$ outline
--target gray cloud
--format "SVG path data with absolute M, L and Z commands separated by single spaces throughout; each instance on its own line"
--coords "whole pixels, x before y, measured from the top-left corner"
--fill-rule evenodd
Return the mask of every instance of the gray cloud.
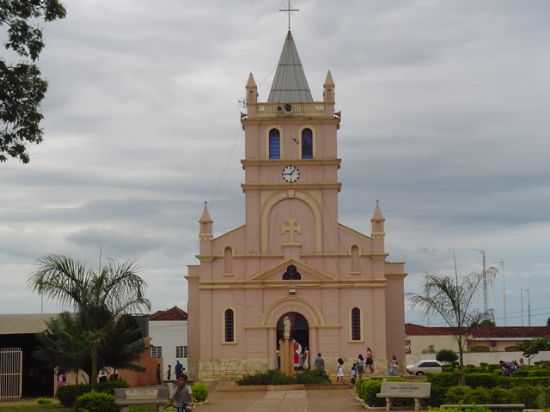
M 276 11 L 285 2 L 226 2 L 211 0 L 205 4 L 135 1 L 99 2 L 69 0 L 67 19 L 45 26 L 46 47 L 39 63 L 50 84 L 44 107 L 45 142 L 33 148 L 29 167 L 12 162 L 0 166 L 0 286 L 11 293 L 0 300 L 0 312 L 36 312 L 40 300 L 25 287 L 25 280 L 43 253 L 67 253 L 95 265 L 100 244 L 106 258 L 136 258 L 144 273 L 155 309 L 186 303 L 185 264 L 195 263 L 197 221 L 203 200 L 209 200 L 217 234 L 243 223 L 244 198 L 241 191 L 243 143 L 238 104 L 248 72 L 254 71 L 262 100 L 266 97 L 285 33 L 285 18 Z M 387 222 L 387 240 L 392 259 L 407 261 L 407 291 L 419 291 L 423 273 L 453 270 L 449 250 L 456 249 L 461 273 L 479 269 L 479 257 L 474 248 L 486 247 L 491 265 L 505 259 L 510 319 L 519 322 L 519 288 L 531 287 L 537 322 L 543 322 L 548 291 L 550 228 L 550 173 L 547 129 L 550 61 L 547 0 L 531 1 L 529 7 L 512 0 L 467 1 L 450 3 L 416 0 L 380 2 L 348 1 L 345 6 L 328 1 L 300 0 L 293 30 L 314 97 L 320 98 L 325 70 L 331 69 L 336 82 L 337 106 L 344 112 L 339 142 L 343 188 L 340 198 L 341 221 L 368 233 L 374 199 L 381 199 Z M 498 278 L 491 293 L 492 304 L 501 312 L 502 279 Z M 421 313 L 408 311 L 409 320 L 423 320 Z

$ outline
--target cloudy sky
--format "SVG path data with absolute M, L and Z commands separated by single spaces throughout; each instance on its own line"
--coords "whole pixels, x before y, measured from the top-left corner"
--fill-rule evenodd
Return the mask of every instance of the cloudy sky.
M 43 107 L 45 141 L 31 150 L 31 163 L 25 166 L 12 160 L 0 166 L 0 265 L 0 313 L 40 312 L 40 298 L 29 291 L 25 284 L 39 257 L 51 253 L 69 254 L 96 265 L 99 258 L 136 259 L 149 284 L 148 292 L 155 309 L 186 304 L 185 264 L 194 263 L 197 250 L 197 221 L 203 200 L 208 200 L 218 234 L 243 222 L 242 168 L 243 138 L 238 116 L 248 72 L 254 72 L 262 99 L 266 99 L 286 32 L 286 17 L 277 10 L 287 2 L 280 0 L 229 1 L 66 0 L 67 19 L 45 25 L 46 46 L 39 63 L 50 85 Z M 424 273 L 452 270 L 451 248 L 455 250 L 460 273 L 481 269 L 480 248 L 486 249 L 489 265 L 503 266 L 489 294 L 499 323 L 503 323 L 503 272 L 506 284 L 508 324 L 521 324 L 520 289 L 530 288 L 533 324 L 545 322 L 550 313 L 550 143 L 548 137 L 550 74 L 550 3 L 545 0 L 527 2 L 499 0 L 438 1 L 360 0 L 343 2 L 303 0 L 295 2 L 300 11 L 294 18 L 293 32 L 314 97 L 320 99 L 324 74 L 331 68 L 336 83 L 337 106 L 344 114 L 339 138 L 343 189 L 340 198 L 341 221 L 367 233 L 374 200 L 380 198 L 387 221 L 387 238 L 391 259 L 407 261 L 406 291 L 417 292 Z M 423 322 L 422 314 L 408 310 L 408 321 Z M 57 304 L 45 301 L 45 311 L 58 311 Z

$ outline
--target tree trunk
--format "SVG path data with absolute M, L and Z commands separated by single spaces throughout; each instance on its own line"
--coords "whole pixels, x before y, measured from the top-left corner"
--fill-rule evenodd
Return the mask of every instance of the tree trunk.
M 458 338 L 459 359 L 459 382 L 460 386 L 465 384 L 464 373 L 463 369 L 464 367 L 464 363 L 463 356 L 464 352 L 463 343 L 463 337 L 461 334 Z
M 94 386 L 97 382 L 98 368 L 98 358 L 97 347 L 94 343 L 91 348 L 91 365 L 90 384 Z

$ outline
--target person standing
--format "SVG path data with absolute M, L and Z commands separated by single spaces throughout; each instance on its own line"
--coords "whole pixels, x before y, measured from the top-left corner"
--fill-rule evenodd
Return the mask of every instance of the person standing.
M 318 353 L 318 354 L 314 361 L 314 368 L 319 371 L 324 371 L 325 369 L 325 363 L 323 358 L 322 357 L 321 353 Z
M 370 347 L 368 347 L 367 350 L 365 364 L 366 362 L 366 369 L 368 369 L 372 375 L 373 372 L 374 374 L 374 358 L 373 353 Z
M 344 367 L 343 369 L 344 362 L 342 358 L 339 358 L 337 361 L 336 372 L 336 382 L 339 383 L 343 384 L 344 372 Z
M 365 370 L 365 360 L 362 354 L 359 354 L 356 363 L 356 369 L 358 378 L 361 380 Z
M 183 366 L 178 359 L 176 362 L 175 369 L 176 379 L 183 375 Z
M 188 379 L 186 375 L 182 373 L 176 380 L 176 389 L 170 401 L 170 405 L 175 407 L 177 412 L 187 412 L 192 405 L 192 391 L 191 387 L 187 382 Z
M 399 366 L 398 361 L 395 355 L 393 355 L 389 366 L 389 375 L 393 376 L 397 376 L 399 371 Z
M 171 368 L 171 364 L 168 364 L 167 377 L 167 381 L 171 381 L 171 375 L 172 371 Z
M 355 385 L 357 376 L 357 363 L 354 363 L 350 371 L 350 383 L 353 385 Z
M 161 370 L 160 363 L 157 363 L 156 371 L 156 375 L 157 385 L 163 384 L 162 383 Z

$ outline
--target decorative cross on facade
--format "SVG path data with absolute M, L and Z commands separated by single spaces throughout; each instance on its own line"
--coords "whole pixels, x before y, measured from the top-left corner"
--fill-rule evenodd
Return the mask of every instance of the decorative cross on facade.
M 300 10 L 291 8 L 291 0 L 288 0 L 288 5 L 287 9 L 280 9 L 281 12 L 288 12 L 288 29 L 290 32 L 291 28 L 291 13 L 293 12 L 297 12 Z
M 289 219 L 287 222 L 282 225 L 281 230 L 281 234 L 289 233 L 289 237 L 288 242 L 284 244 L 287 245 L 297 245 L 300 243 L 297 243 L 295 238 L 295 234 L 301 234 L 301 226 L 297 223 L 295 219 Z

